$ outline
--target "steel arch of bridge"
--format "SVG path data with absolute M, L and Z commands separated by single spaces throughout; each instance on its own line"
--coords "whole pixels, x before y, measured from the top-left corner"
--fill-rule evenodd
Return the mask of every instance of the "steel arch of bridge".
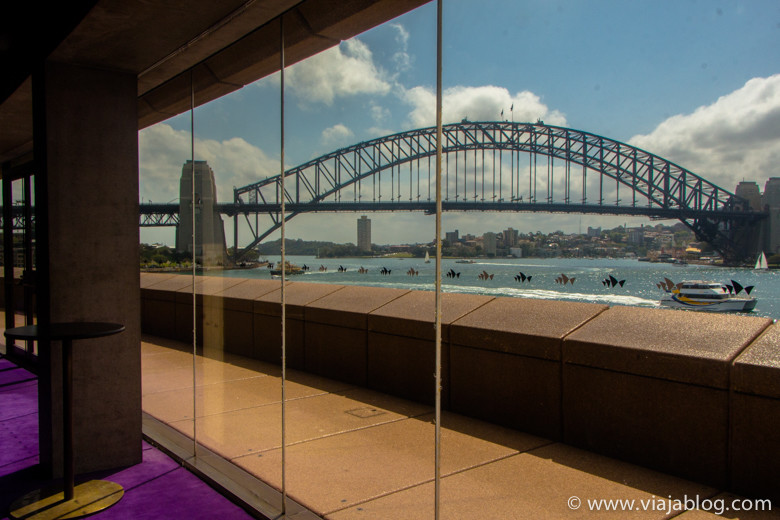
M 449 211 L 542 211 L 640 215 L 680 220 L 730 258 L 741 256 L 732 237 L 736 226 L 761 220 L 765 214 L 751 211 L 747 202 L 690 171 L 661 157 L 622 142 L 579 130 L 537 123 L 477 122 L 464 121 L 443 126 L 443 161 L 444 210 Z M 431 164 L 436 152 L 436 128 L 431 127 L 403 132 L 359 143 L 324 155 L 285 172 L 286 221 L 303 212 L 337 211 L 432 211 L 436 203 L 431 195 Z M 234 242 L 238 243 L 238 216 L 244 215 L 254 238 L 244 251 L 251 249 L 281 226 L 281 176 L 277 175 L 234 190 L 234 203 L 220 205 L 220 211 L 236 218 Z M 270 217 L 270 226 L 263 231 L 258 215 Z M 630 198 L 625 204 L 620 197 L 621 186 Z M 521 167 L 521 152 L 525 160 Z

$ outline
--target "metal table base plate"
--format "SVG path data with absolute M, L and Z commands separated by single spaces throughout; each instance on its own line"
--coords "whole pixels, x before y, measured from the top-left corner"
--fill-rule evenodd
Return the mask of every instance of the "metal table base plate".
M 121 485 L 109 481 L 99 480 L 92 480 L 75 486 L 73 499 L 65 501 L 63 491 L 49 491 L 42 489 L 33 491 L 16 500 L 10 507 L 10 518 L 18 520 L 42 520 L 75 519 L 88 516 L 113 506 L 122 498 L 124 491 Z

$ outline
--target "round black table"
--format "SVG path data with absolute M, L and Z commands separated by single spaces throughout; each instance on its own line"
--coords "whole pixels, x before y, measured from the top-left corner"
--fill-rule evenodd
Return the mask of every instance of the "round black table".
M 72 359 L 72 341 L 77 340 L 103 337 L 119 333 L 126 329 L 122 324 L 99 322 L 65 322 L 46 325 L 34 325 L 18 327 L 5 330 L 6 339 L 17 340 L 62 341 L 63 433 L 63 492 L 52 494 L 42 489 L 31 492 L 14 502 L 11 507 L 11 518 L 39 519 L 56 518 L 80 518 L 108 508 L 120 500 L 123 494 L 123 489 L 119 484 L 100 480 L 94 480 L 75 486 L 73 439 Z

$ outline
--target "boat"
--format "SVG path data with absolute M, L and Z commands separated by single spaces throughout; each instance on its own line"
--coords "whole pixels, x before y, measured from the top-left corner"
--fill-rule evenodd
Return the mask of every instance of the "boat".
M 424 263 L 430 263 L 430 257 L 428 251 L 426 251 L 425 256 Z
M 762 251 L 757 260 L 755 265 L 754 270 L 768 270 L 768 263 L 764 252 Z
M 690 280 L 664 289 L 666 292 L 660 301 L 660 305 L 672 308 L 714 312 L 748 312 L 754 309 L 757 302 L 756 298 L 749 296 L 749 292 L 753 287 L 746 288 L 747 297 L 738 295 L 743 290 L 740 285 L 736 291 L 733 286 L 727 286 L 717 282 L 697 280 Z
M 460 260 L 456 260 L 455 263 L 462 264 L 472 264 L 477 263 L 473 260 L 469 259 L 458 259 Z
M 285 275 L 304 274 L 304 269 L 299 266 L 286 262 L 285 265 Z M 271 276 L 281 276 L 282 272 L 281 268 L 271 269 Z

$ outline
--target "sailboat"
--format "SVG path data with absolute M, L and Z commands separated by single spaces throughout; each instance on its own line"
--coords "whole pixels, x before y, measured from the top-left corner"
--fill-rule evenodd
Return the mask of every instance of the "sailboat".
M 768 270 L 768 263 L 764 252 L 762 251 L 757 260 L 755 265 L 754 270 Z
M 429 252 L 427 251 L 426 250 L 424 262 L 426 263 L 430 263 L 430 261 Z

